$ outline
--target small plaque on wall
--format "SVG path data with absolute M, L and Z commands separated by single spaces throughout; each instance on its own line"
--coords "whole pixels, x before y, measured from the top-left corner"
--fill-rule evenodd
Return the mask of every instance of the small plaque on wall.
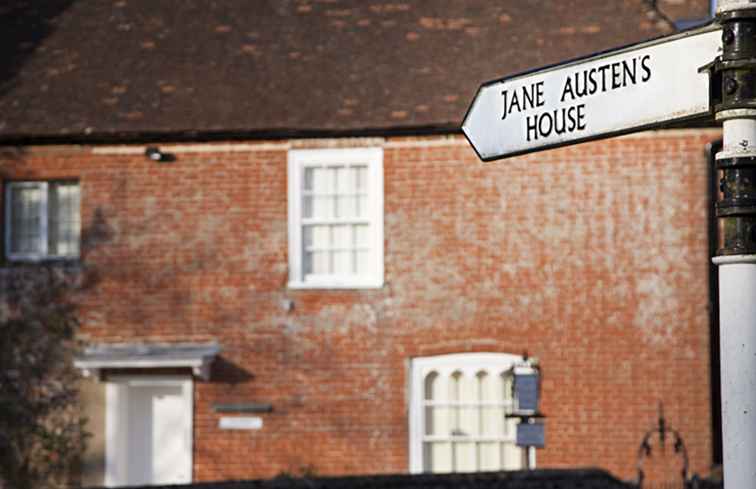
M 219 421 L 219 428 L 227 430 L 260 430 L 263 426 L 263 420 L 259 417 L 221 417 Z

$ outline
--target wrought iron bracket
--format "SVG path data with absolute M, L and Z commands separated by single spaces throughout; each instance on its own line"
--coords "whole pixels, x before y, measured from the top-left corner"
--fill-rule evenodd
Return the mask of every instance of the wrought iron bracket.
M 638 488 L 642 489 L 645 476 L 643 465 L 644 460 L 652 456 L 653 450 L 651 440 L 654 435 L 658 435 L 660 448 L 663 452 L 666 445 L 667 436 L 671 435 L 674 439 L 673 449 L 675 454 L 679 455 L 682 459 L 683 465 L 681 471 L 682 482 L 684 488 L 688 477 L 688 473 L 689 463 L 687 451 L 681 435 L 666 422 L 663 412 L 663 406 L 659 405 L 659 416 L 657 426 L 646 432 L 638 449 L 637 459 L 638 479 Z

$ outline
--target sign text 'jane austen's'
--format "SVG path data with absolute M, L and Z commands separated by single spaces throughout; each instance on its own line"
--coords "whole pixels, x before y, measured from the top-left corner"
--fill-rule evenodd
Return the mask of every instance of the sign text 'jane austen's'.
M 533 111 L 523 119 L 527 141 L 532 141 L 552 135 L 570 133 L 586 129 L 587 123 L 584 103 L 580 103 L 581 99 L 597 94 L 647 82 L 651 79 L 651 55 L 647 54 L 633 58 L 576 71 L 567 75 L 561 84 L 559 103 L 569 102 L 569 105 L 542 110 L 546 105 L 544 80 L 501 91 L 503 106 L 501 120 L 505 119 L 513 113 Z

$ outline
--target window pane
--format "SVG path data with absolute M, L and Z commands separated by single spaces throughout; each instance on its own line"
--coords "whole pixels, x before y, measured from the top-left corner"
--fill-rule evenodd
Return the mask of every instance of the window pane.
M 355 214 L 355 217 L 363 218 L 368 216 L 368 208 L 367 195 L 362 194 L 357 196 L 354 210 Z
M 462 436 L 474 436 L 478 434 L 479 420 L 479 415 L 477 406 L 464 406 L 458 408 L 458 415 L 455 435 Z
M 524 450 L 511 443 L 502 443 L 502 460 L 501 465 L 503 470 L 517 470 L 523 468 L 524 466 L 523 462 Z
M 458 371 L 451 374 L 449 381 L 448 400 L 453 401 L 461 401 L 460 394 L 462 373 Z
M 452 461 L 451 444 L 448 442 L 426 442 L 424 445 L 424 471 L 429 472 L 443 473 L 452 471 Z
M 305 185 L 310 185 L 307 189 L 311 190 L 317 194 L 324 194 L 330 191 L 329 176 L 327 168 L 312 167 L 314 168 L 307 168 L 306 170 Z M 308 182 L 307 172 L 311 172 L 311 181 Z
M 353 274 L 352 253 L 349 251 L 342 251 L 334 251 L 332 255 L 333 263 L 333 273 L 340 274 Z
M 303 189 L 306 191 L 312 191 L 314 186 L 314 168 L 309 167 L 304 169 Z
M 498 392 L 497 393 L 495 382 L 491 381 L 493 380 L 491 375 L 484 371 L 480 371 L 477 375 L 478 383 L 478 398 L 482 401 L 501 401 L 500 396 L 497 396 Z
M 331 268 L 329 263 L 330 259 L 328 251 L 312 251 L 314 252 L 305 253 L 305 274 L 321 274 L 330 273 Z
M 426 406 L 425 411 L 425 435 L 448 436 L 451 434 L 451 430 L 449 422 L 450 420 L 449 416 L 450 412 L 449 408 L 441 406 Z
M 475 443 L 471 442 L 456 442 L 454 445 L 454 472 L 473 472 L 477 470 L 475 447 Z
M 303 226 L 303 232 L 302 236 L 304 249 L 306 250 L 312 247 L 313 239 L 313 231 L 312 226 Z
M 512 401 L 513 397 L 513 379 L 512 375 L 506 373 L 502 373 L 499 380 L 500 384 L 499 391 L 499 395 L 502 400 L 507 401 Z
M 356 198 L 352 195 L 348 195 L 346 196 L 339 196 L 336 207 L 336 217 L 345 218 L 354 217 L 358 216 L 358 210 L 356 207 Z
M 43 249 L 43 239 L 41 226 L 42 202 L 42 187 L 10 187 L 11 197 L 11 244 L 11 253 L 41 253 Z
M 508 438 L 514 439 L 516 435 L 517 424 L 520 422 L 515 418 L 506 418 L 504 422 L 504 431 L 505 431 L 504 435 Z
M 369 258 L 370 256 L 368 251 L 354 251 L 355 263 L 355 273 L 360 274 L 366 274 L 370 272 L 369 265 L 370 267 L 370 262 Z
M 310 195 L 303 196 L 302 208 L 303 218 L 312 218 L 314 215 L 314 196 Z
M 333 231 L 333 240 L 332 247 L 340 249 L 348 250 L 352 248 L 353 239 L 352 234 L 352 225 L 336 225 L 332 227 Z
M 439 400 L 437 397 L 437 391 L 439 387 L 438 385 L 440 381 L 438 373 L 434 372 L 430 372 L 426 377 L 424 383 L 424 398 L 426 401 Z
M 311 199 L 313 200 L 311 215 L 304 215 L 307 217 L 322 219 L 329 218 L 333 216 L 333 196 L 315 196 Z
M 334 167 L 335 179 L 335 186 L 337 194 L 343 195 L 353 193 L 354 182 L 354 178 L 349 168 L 345 167 Z
M 505 412 L 504 408 L 496 406 L 484 406 L 481 409 L 480 430 L 481 436 L 495 436 L 500 437 L 505 435 L 504 429 L 505 423 Z
M 463 436 L 472 436 L 477 434 L 479 422 L 478 419 L 478 409 L 474 404 L 478 402 L 476 391 L 476 387 L 477 379 L 464 375 L 455 374 L 454 379 L 456 386 L 456 400 L 466 405 L 458 407 L 456 413 L 455 425 L 456 435 Z
M 501 444 L 497 442 L 480 442 L 478 446 L 479 470 L 484 471 L 496 471 L 501 469 L 501 457 L 500 450 Z
M 449 408 L 440 406 L 425 406 L 425 435 L 431 435 L 448 436 L 451 430 L 450 425 Z M 437 402 L 445 400 L 442 394 L 442 386 L 443 382 L 440 376 L 435 372 L 431 372 L 426 377 L 424 383 L 424 398 L 425 402 Z
M 318 225 L 316 226 L 311 226 L 312 233 L 311 242 L 311 246 L 316 249 L 328 249 L 330 246 L 330 231 L 329 226 L 323 225 Z
M 460 395 L 459 400 L 469 403 L 478 401 L 478 398 L 476 390 L 476 381 L 477 379 L 468 375 L 461 375 L 460 378 L 459 389 Z
M 303 253 L 302 261 L 303 260 L 303 272 L 306 276 L 313 273 L 313 253 L 307 251 Z
M 352 167 L 355 174 L 355 189 L 358 191 L 362 191 L 364 192 L 367 188 L 367 166 L 361 165 L 363 166 L 356 166 Z
M 369 246 L 369 225 L 353 225 L 354 237 L 354 246 L 358 248 L 364 248 Z
M 80 220 L 80 199 L 79 184 L 70 182 L 53 184 L 49 185 L 48 206 L 48 254 L 59 256 L 77 256 L 79 252 Z

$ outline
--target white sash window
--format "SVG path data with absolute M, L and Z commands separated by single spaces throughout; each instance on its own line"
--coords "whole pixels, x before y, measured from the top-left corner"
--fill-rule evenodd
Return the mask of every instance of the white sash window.
M 357 149 L 294 150 L 289 153 L 289 235 L 290 287 L 340 288 L 380 287 L 383 283 L 383 195 L 382 150 L 378 148 Z

